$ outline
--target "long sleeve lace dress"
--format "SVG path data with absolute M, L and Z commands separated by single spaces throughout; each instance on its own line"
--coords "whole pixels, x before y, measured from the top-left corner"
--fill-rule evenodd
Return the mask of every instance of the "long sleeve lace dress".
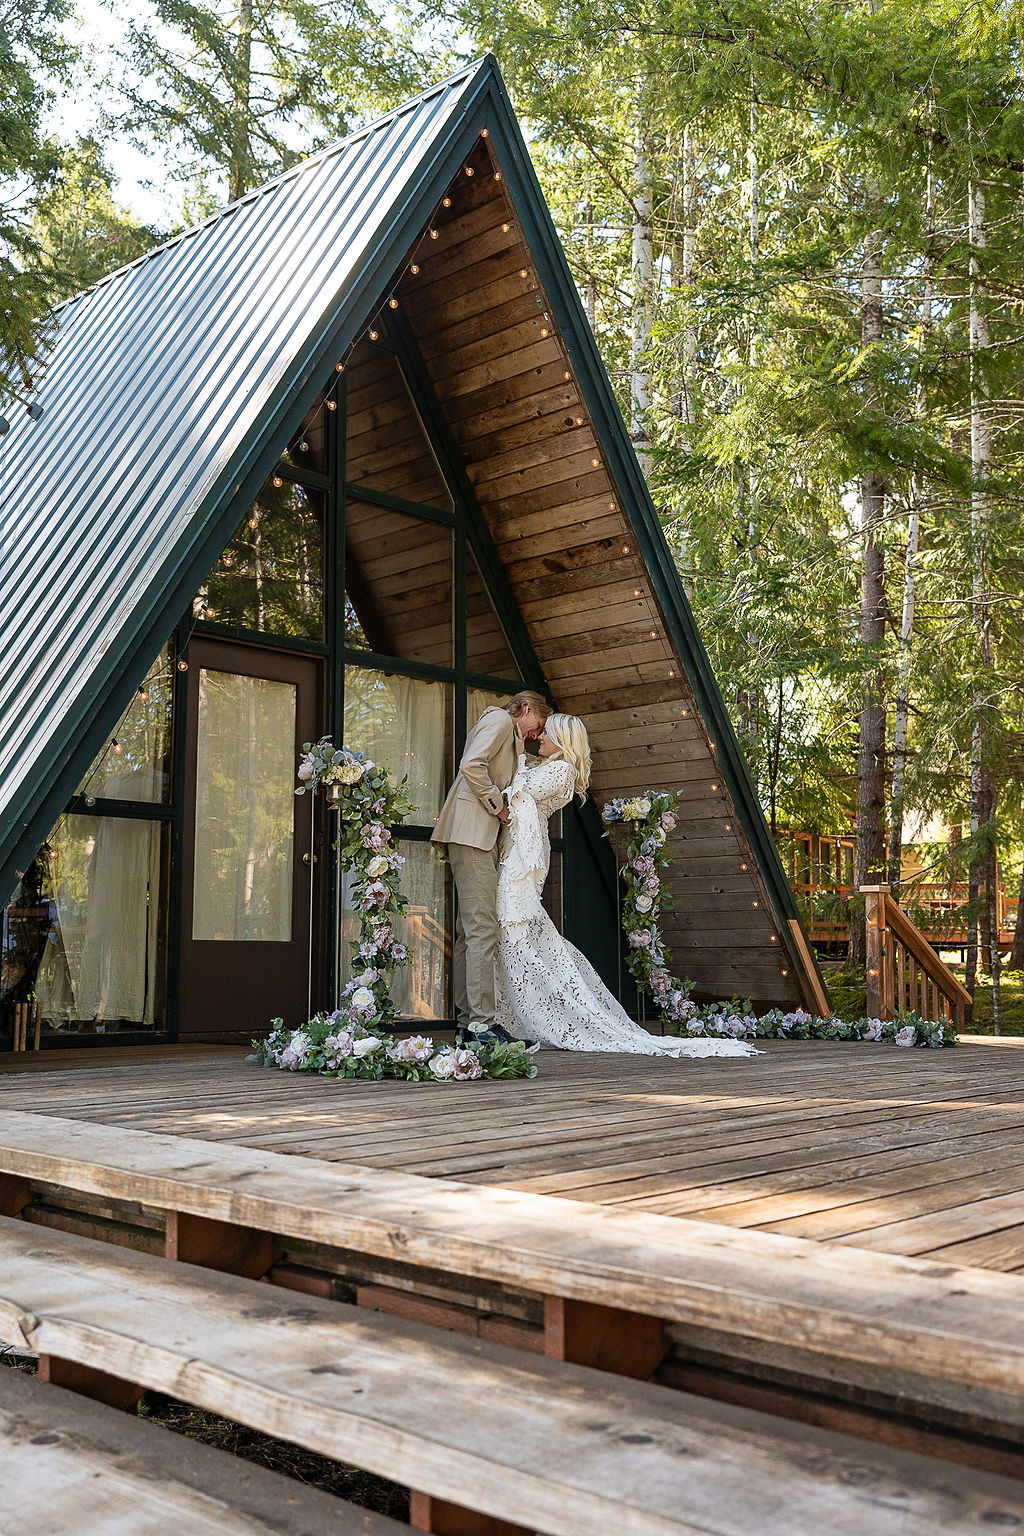
M 501 834 L 498 885 L 499 944 L 496 965 L 497 996 L 496 1021 L 513 1036 L 563 1050 L 624 1053 L 693 1058 L 758 1055 L 747 1042 L 720 1039 L 656 1037 L 631 1020 L 586 959 L 555 927 L 542 905 L 541 894 L 550 863 L 549 817 L 570 801 L 575 791 L 575 772 L 562 758 L 549 758 L 534 768 L 521 761 L 509 791 L 510 821 Z

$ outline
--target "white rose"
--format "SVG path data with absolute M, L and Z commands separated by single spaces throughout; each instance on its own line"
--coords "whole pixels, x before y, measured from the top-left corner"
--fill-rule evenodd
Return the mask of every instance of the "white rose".
M 375 1001 L 373 994 L 367 987 L 361 986 L 356 989 L 351 998 L 352 1007 L 360 1012 L 367 1012 L 373 1009 Z
M 389 864 L 387 857 L 381 855 L 377 855 L 370 860 L 367 866 L 367 873 L 373 880 L 382 875 L 388 870 Z
M 650 912 L 653 906 L 653 901 L 651 897 L 647 895 L 641 895 L 636 900 L 635 904 L 638 911 L 645 913 Z
M 381 1047 L 382 1042 L 379 1038 L 369 1035 L 354 1042 L 350 1053 L 357 1058 L 361 1058 L 370 1054 Z
M 650 814 L 651 808 L 651 803 L 649 799 L 645 798 L 641 798 L 635 802 L 637 819 L 644 819 Z
M 307 760 L 303 760 L 298 767 L 297 774 L 298 779 L 303 782 L 307 782 L 312 779 L 314 772 L 313 764 Z
M 429 1065 L 434 1077 L 442 1080 L 449 1079 L 455 1075 L 456 1065 L 452 1048 L 446 1048 L 431 1058 Z
M 916 1042 L 916 1029 L 914 1025 L 907 1025 L 900 1029 L 895 1036 L 895 1042 L 898 1046 L 907 1047 L 913 1047 Z

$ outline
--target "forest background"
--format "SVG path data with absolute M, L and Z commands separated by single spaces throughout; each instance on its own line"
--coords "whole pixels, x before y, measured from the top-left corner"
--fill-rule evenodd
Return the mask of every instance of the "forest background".
M 887 881 L 912 908 L 903 840 L 916 834 L 915 880 L 962 883 L 971 936 L 966 975 L 998 970 L 995 879 L 1024 887 L 1024 495 L 1024 103 L 1019 0 L 479 0 L 392 0 L 382 13 L 367 0 L 109 0 L 0 0 L 0 409 L 30 402 L 42 319 L 52 304 L 487 50 L 498 56 L 582 296 L 772 826 L 792 868 L 788 829 L 855 835 L 854 885 Z M 129 150 L 152 168 L 148 187 L 126 196 L 115 170 Z M 850 958 L 862 962 L 863 925 L 853 922 Z M 1024 970 L 1024 917 L 1009 962 Z

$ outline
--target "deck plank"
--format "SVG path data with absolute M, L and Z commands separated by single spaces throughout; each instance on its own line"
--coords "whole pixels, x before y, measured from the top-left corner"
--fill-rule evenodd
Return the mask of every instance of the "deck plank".
M 430 1085 L 342 1083 L 257 1069 L 235 1048 L 152 1047 L 58 1053 L 0 1064 L 0 1106 L 147 1130 L 543 1193 L 900 1253 L 947 1256 L 958 1262 L 1011 1271 L 1024 1267 L 1024 1041 L 971 1041 L 958 1051 L 907 1051 L 885 1046 L 770 1041 L 763 1056 L 741 1061 L 684 1062 L 638 1057 L 541 1053 L 539 1078 L 531 1082 Z

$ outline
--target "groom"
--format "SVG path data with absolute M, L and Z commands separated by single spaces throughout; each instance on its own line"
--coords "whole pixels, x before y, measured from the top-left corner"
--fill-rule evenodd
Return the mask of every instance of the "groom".
M 453 962 L 454 996 L 458 1025 L 478 1040 L 510 1038 L 495 1023 L 495 956 L 498 940 L 497 899 L 498 836 L 501 823 L 509 821 L 506 791 L 513 778 L 523 742 L 541 737 L 551 709 L 539 694 L 524 689 L 501 707 L 489 706 L 469 733 L 456 778 L 441 810 L 430 841 L 451 863 L 457 894 L 457 920 Z

